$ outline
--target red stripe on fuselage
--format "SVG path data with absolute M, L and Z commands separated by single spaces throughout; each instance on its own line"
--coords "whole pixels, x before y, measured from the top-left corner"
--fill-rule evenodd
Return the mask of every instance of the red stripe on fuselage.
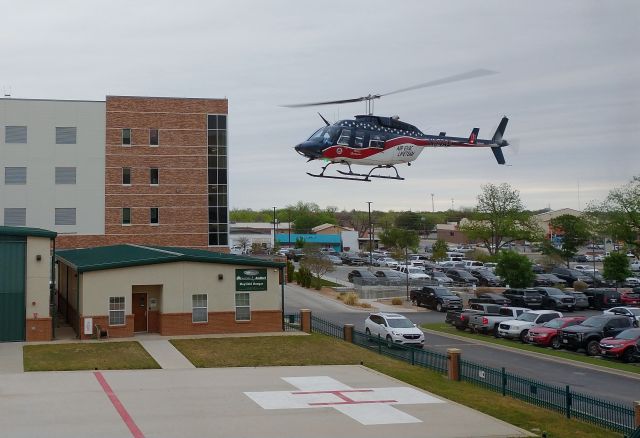
M 429 146 L 429 141 L 425 139 L 419 139 L 411 137 L 398 137 L 386 141 L 383 148 L 368 147 L 364 148 L 352 148 L 348 146 L 340 145 L 331 146 L 325 149 L 322 154 L 324 158 L 334 159 L 339 158 L 361 159 L 369 157 L 397 146 L 401 144 L 412 144 L 416 146 Z

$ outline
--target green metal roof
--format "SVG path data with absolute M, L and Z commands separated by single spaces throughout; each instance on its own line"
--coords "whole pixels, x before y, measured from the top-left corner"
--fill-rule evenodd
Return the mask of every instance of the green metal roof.
M 56 251 L 56 257 L 80 272 L 114 269 L 118 268 L 184 261 L 241 265 L 248 266 L 284 267 L 285 263 L 243 256 L 239 256 L 189 248 L 173 247 L 126 245 L 118 245 L 83 249 L 61 250 Z
M 57 233 L 53 231 L 37 228 L 26 227 L 4 226 L 0 226 L 0 235 L 28 236 L 42 237 L 55 238 L 57 235 Z

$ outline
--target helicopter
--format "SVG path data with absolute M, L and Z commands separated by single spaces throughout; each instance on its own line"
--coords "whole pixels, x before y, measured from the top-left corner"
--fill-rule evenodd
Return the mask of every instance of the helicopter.
M 401 164 L 411 165 L 426 147 L 464 147 L 471 148 L 486 147 L 491 149 L 498 164 L 505 165 L 505 160 L 501 148 L 510 145 L 503 137 L 508 121 L 506 116 L 502 118 L 495 133 L 491 139 L 478 139 L 479 128 L 473 128 L 469 137 L 448 137 L 444 131 L 434 135 L 425 134 L 415 126 L 400 120 L 398 116 L 385 117 L 372 114 L 375 100 L 385 96 L 497 73 L 486 69 L 479 69 L 443 78 L 382 94 L 371 94 L 357 98 L 309 103 L 282 105 L 291 108 L 365 102 L 368 115 L 354 115 L 354 119 L 340 120 L 331 124 L 319 113 L 326 126 L 317 130 L 305 141 L 295 146 L 295 151 L 308 159 L 307 162 L 315 160 L 327 160 L 319 174 L 307 172 L 311 177 L 339 179 L 371 182 L 371 178 L 403 180 L 395 166 Z M 339 175 L 325 175 L 326 169 L 335 163 L 348 166 L 348 171 L 338 170 Z M 367 173 L 354 172 L 351 165 L 372 166 Z M 380 169 L 392 169 L 396 175 L 383 175 L 376 171 Z

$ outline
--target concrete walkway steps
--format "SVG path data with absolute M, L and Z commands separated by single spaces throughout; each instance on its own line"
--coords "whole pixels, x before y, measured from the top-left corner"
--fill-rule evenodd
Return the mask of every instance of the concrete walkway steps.
M 139 340 L 139 342 L 143 347 L 156 361 L 162 369 L 192 369 L 196 367 L 190 362 L 166 339 L 156 339 L 152 340 Z

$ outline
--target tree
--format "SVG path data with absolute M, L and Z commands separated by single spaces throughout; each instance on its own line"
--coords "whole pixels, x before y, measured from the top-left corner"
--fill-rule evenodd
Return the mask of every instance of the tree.
M 525 256 L 510 250 L 508 251 L 501 251 L 498 256 L 498 260 L 496 268 L 496 274 L 504 279 L 507 285 L 511 287 L 520 288 L 528 287 L 533 283 L 535 276 L 532 270 L 532 262 Z
M 409 211 L 403 212 L 398 215 L 395 220 L 395 226 L 402 229 L 418 231 L 424 228 L 423 221 L 422 222 L 423 217 L 417 213 Z
M 433 244 L 432 249 L 432 259 L 436 261 L 440 261 L 446 259 L 447 257 L 448 246 L 446 242 L 441 239 L 437 239 L 435 243 Z
M 595 203 L 589 206 L 587 210 L 589 215 L 594 218 L 599 226 L 601 234 L 609 236 L 618 241 L 622 241 L 638 255 L 640 242 L 640 176 L 636 176 L 628 183 L 622 187 L 611 190 L 603 203 Z
M 627 257 L 624 253 L 618 252 L 612 252 L 609 256 L 605 257 L 603 264 L 603 276 L 605 279 L 615 281 L 616 284 L 624 282 L 626 278 L 631 276 L 631 272 L 629 268 L 629 262 Z
M 391 228 L 389 229 L 385 229 L 380 235 L 380 241 L 385 247 L 397 249 L 396 250 L 393 255 L 399 259 L 406 258 L 408 249 L 416 250 L 419 245 L 420 240 L 418 235 L 415 231 L 398 229 L 399 228 Z
M 570 260 L 577 254 L 579 248 L 585 245 L 591 237 L 589 227 L 589 223 L 583 218 L 577 216 L 565 214 L 557 217 L 550 221 L 550 225 L 562 233 L 562 244 L 561 248 L 554 248 L 549 245 L 542 246 L 544 250 L 551 254 L 556 251 L 559 256 L 563 258 L 568 268 Z
M 241 248 L 242 254 L 246 254 L 248 253 L 250 248 L 251 248 L 251 242 L 249 238 L 245 236 L 243 236 L 236 240 L 236 241 L 239 247 Z
M 309 247 L 305 249 L 305 255 L 302 259 L 300 265 L 308 270 L 316 276 L 316 289 L 320 290 L 321 281 L 321 277 L 328 272 L 333 270 L 333 265 L 329 259 L 316 247 Z
M 488 184 L 482 186 L 482 192 L 478 197 L 478 205 L 468 222 L 458 228 L 465 233 L 468 239 L 482 242 L 491 255 L 496 254 L 505 244 L 518 240 L 537 240 L 541 232 L 538 226 L 533 219 L 531 213 L 525 211 L 518 191 L 505 183 L 498 185 Z

